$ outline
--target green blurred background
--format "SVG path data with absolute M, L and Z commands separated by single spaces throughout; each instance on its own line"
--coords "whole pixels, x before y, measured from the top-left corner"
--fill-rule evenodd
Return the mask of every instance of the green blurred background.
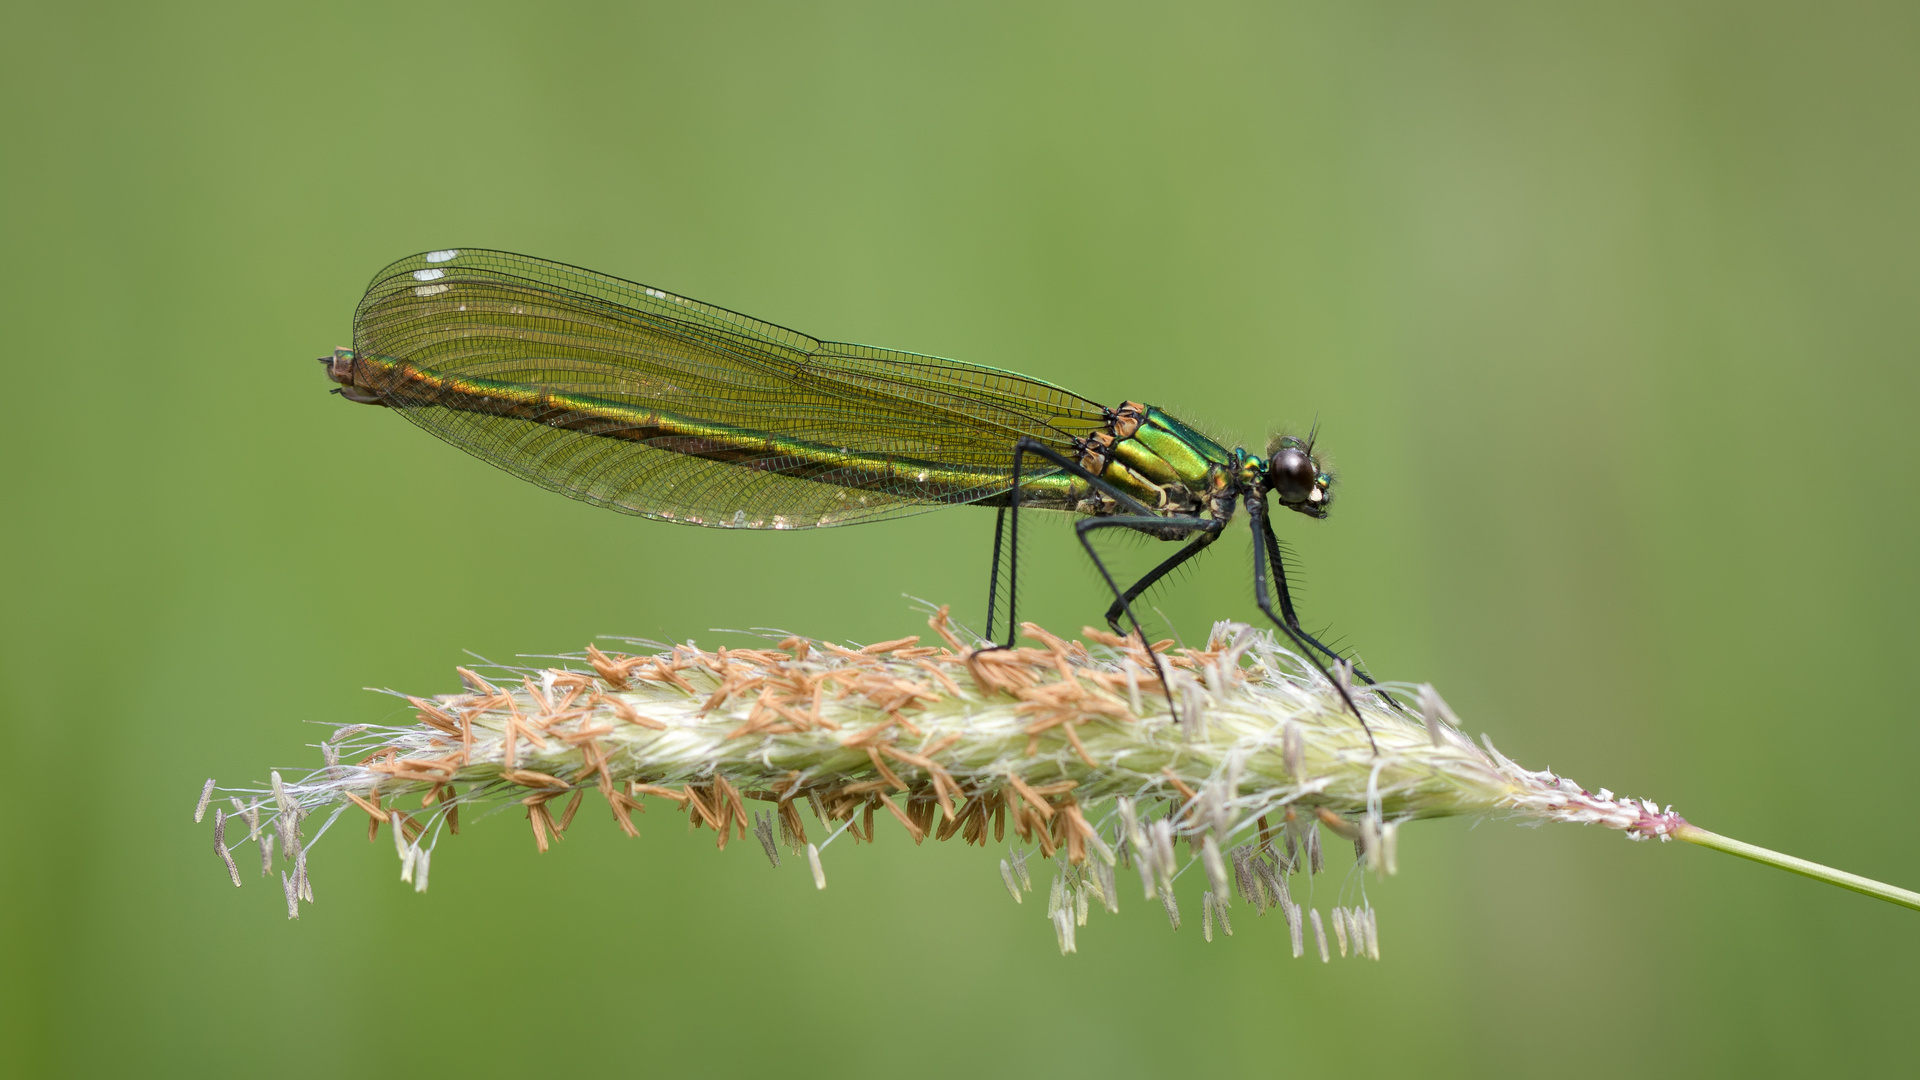
M 1305 567 L 1304 610 L 1386 676 L 1436 682 L 1468 724 L 1524 763 L 1666 802 L 1704 826 L 1911 886 L 1920 883 L 1911 789 L 1920 509 L 1916 294 L 1920 9 L 1901 4 L 507 5 L 13 5 L 0 46 L 0 306 L 6 338 L 4 716 L 11 812 L 0 898 L 0 1052 L 13 1075 L 755 1074 L 804 1076 L 1167 1075 L 1176 1070 L 1498 1076 L 1910 1074 L 1920 916 L 1704 850 L 1630 844 L 1605 831 L 1443 821 L 1407 830 L 1398 878 L 1367 885 L 1382 922 L 1382 963 L 1290 961 L 1282 922 L 1245 917 L 1210 947 L 1132 898 L 1061 959 L 1039 909 L 1009 903 L 988 853 L 905 841 L 830 851 L 828 891 L 739 847 L 720 853 L 657 810 L 631 842 L 595 813 L 541 857 L 515 814 L 486 819 L 439 855 L 427 896 L 400 885 L 392 852 L 337 829 L 313 853 L 317 904 L 289 923 L 276 882 L 231 888 L 190 808 L 203 777 L 259 783 L 270 766 L 312 765 L 323 726 L 396 717 L 365 685 L 448 692 L 466 649 L 498 657 L 577 650 L 601 633 L 727 641 L 710 628 L 761 625 L 860 641 L 919 631 L 907 592 L 979 617 L 991 514 L 963 509 L 853 529 L 782 535 L 713 532 L 627 519 L 513 481 L 387 414 L 334 398 L 313 358 L 348 340 L 350 312 L 373 271 L 397 256 L 446 245 L 517 249 L 642 280 L 822 335 L 1012 367 L 1108 401 L 1145 398 L 1249 444 L 1317 417 L 1342 479 L 1332 520 L 1280 522 Z M 1069 630 L 1096 618 L 1101 589 L 1058 525 L 1034 535 L 1030 617 Z M 1239 533 L 1159 604 L 1189 638 L 1219 617 L 1252 618 Z

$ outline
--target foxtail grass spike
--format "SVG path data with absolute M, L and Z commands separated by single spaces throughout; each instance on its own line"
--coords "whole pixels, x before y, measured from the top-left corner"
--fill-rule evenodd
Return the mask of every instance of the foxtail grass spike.
M 365 812 L 370 839 L 388 827 L 404 881 L 425 892 L 435 845 L 457 831 L 460 809 L 521 803 L 541 852 L 562 838 L 590 793 L 631 837 L 635 813 L 663 802 L 723 847 L 752 833 L 773 866 L 780 865 L 774 833 L 804 853 L 816 888 L 825 888 L 824 851 L 844 833 L 865 844 L 897 826 L 906 837 L 1008 847 L 1000 878 L 1016 901 L 1033 888 L 1026 861 L 1034 853 L 1057 864 L 1047 912 L 1063 954 L 1074 952 L 1092 900 L 1117 912 L 1116 863 L 1133 860 L 1146 899 L 1159 899 L 1174 929 L 1181 923 L 1174 885 L 1186 875 L 1202 899 L 1203 937 L 1227 921 L 1234 886 L 1258 916 L 1277 906 L 1285 916 L 1295 957 L 1305 954 L 1305 922 L 1323 959 L 1330 955 L 1321 913 L 1295 905 L 1287 876 L 1322 869 L 1321 830 L 1353 843 L 1365 870 L 1395 873 L 1400 826 L 1414 820 L 1470 814 L 1604 826 L 1635 840 L 1687 840 L 1920 910 L 1918 894 L 1709 833 L 1650 800 L 1620 797 L 1514 763 L 1483 736 L 1477 745 L 1430 686 L 1346 685 L 1365 726 L 1331 680 L 1262 632 L 1223 622 L 1202 648 L 1159 647 L 1158 665 L 1137 640 L 1088 629 L 1074 642 L 1025 624 L 1031 647 L 983 650 L 966 644 L 941 610 L 931 618 L 932 642 L 912 637 L 860 647 L 775 635 L 750 647 L 645 646 L 630 653 L 590 650 L 551 667 L 459 669 L 462 692 L 407 700 L 419 722 L 406 726 L 351 725 L 333 732 L 325 765 L 305 774 L 273 772 L 267 788 L 227 788 L 268 872 L 275 839 L 294 873 L 282 876 L 291 918 L 312 896 L 299 822 L 316 811 Z M 1332 914 L 1343 950 L 1377 959 L 1377 913 L 1368 904 Z M 237 885 L 223 811 L 215 810 L 216 852 Z M 803 811 L 818 819 L 826 838 L 809 843 Z M 1161 669 L 1185 703 L 1172 714 Z M 216 789 L 206 789 L 195 812 L 202 816 Z

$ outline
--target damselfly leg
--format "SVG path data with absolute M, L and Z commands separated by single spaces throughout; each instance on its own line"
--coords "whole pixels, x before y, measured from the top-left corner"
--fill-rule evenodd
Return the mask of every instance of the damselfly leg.
M 1127 589 L 1105 613 L 1106 621 L 1116 633 L 1120 632 L 1118 620 L 1129 604 L 1155 585 L 1167 574 L 1201 553 L 1221 535 L 1222 530 L 1215 529 L 1202 532 L 1191 540 L 1181 550 L 1158 565 Z
M 1138 515 L 1153 516 L 1147 507 L 1045 444 L 1024 437 L 1015 445 L 1008 507 L 1001 507 L 997 514 L 993 548 L 985 636 L 990 641 L 994 639 L 995 614 L 997 610 L 998 584 L 1002 550 L 1007 554 L 1007 635 L 1001 647 L 1011 647 L 1018 628 L 1017 611 L 1017 592 L 1019 545 L 1019 518 L 1025 454 L 1036 453 Z M 1166 520 L 1154 516 L 1156 522 Z
M 1294 638 L 1334 662 L 1352 665 L 1355 675 L 1368 684 L 1373 686 L 1374 680 L 1350 658 L 1332 649 L 1304 630 L 1291 601 L 1283 554 L 1269 517 L 1262 517 L 1260 524 L 1274 579 L 1274 589 L 1278 599 L 1281 615 Z
M 1335 678 L 1308 643 L 1311 639 L 1297 627 L 1297 620 L 1283 617 L 1275 611 L 1267 577 L 1269 548 L 1259 541 L 1263 534 L 1271 540 L 1272 535 L 1267 518 L 1264 498 L 1261 494 L 1250 493 L 1243 499 L 1256 540 L 1253 545 L 1255 599 L 1262 612 L 1285 634 L 1294 642 L 1301 655 L 1332 683 L 1348 707 L 1359 721 L 1376 753 L 1378 749 L 1366 720 L 1358 708 L 1345 681 Z M 1346 663 L 1336 655 L 1336 663 Z M 1277 549 L 1277 540 L 1271 546 Z

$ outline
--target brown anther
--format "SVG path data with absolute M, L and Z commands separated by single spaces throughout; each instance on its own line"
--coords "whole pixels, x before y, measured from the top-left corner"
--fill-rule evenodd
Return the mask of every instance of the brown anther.
M 553 700 L 549 700 L 532 675 L 521 675 L 520 680 L 520 686 L 526 687 L 526 696 L 533 699 L 535 704 L 540 706 L 540 716 L 544 717 L 553 710 Z
M 628 684 L 628 673 L 631 667 L 626 663 L 613 659 L 590 643 L 585 651 L 589 663 L 608 686 L 614 689 L 624 689 Z
M 1188 803 L 1192 803 L 1198 798 L 1197 793 L 1169 768 L 1163 768 L 1162 773 L 1181 794 Z
M 417 697 L 408 697 L 409 702 L 417 709 L 417 717 L 422 723 L 452 735 L 460 734 L 459 720 L 433 704 Z
M 537 851 L 544 854 L 549 848 L 549 832 L 552 827 L 552 821 L 543 801 L 524 800 L 528 808 L 528 817 L 535 837 Z
M 602 793 L 609 803 L 610 810 L 617 824 L 629 838 L 638 838 L 638 831 L 631 819 L 631 812 L 636 809 L 643 811 L 645 806 L 615 790 L 603 789 Z
M 543 750 L 548 749 L 550 744 L 536 725 L 538 718 L 530 719 L 521 717 L 516 714 L 509 722 L 520 734 L 525 736 L 536 747 Z
M 940 694 L 928 686 L 908 680 L 895 678 L 890 685 L 908 700 L 920 699 L 930 703 L 940 701 Z M 905 706 L 907 702 L 903 701 L 896 708 Z
M 972 651 L 959 640 L 952 632 L 949 625 L 950 607 L 943 604 L 928 621 L 928 625 L 943 639 L 954 653 L 964 655 Z
M 1084 863 L 1086 859 L 1084 839 L 1079 829 L 1075 827 L 1071 815 L 1064 814 L 1055 822 L 1054 829 L 1056 842 L 1064 841 L 1069 863 L 1076 865 Z
M 872 644 L 859 649 L 860 654 L 871 656 L 884 654 L 899 649 L 910 647 L 918 643 L 919 637 L 916 635 Z
M 936 766 L 929 760 L 921 755 L 902 750 L 891 744 L 881 744 L 877 748 L 881 753 L 905 764 L 911 765 L 931 772 Z
M 869 745 L 865 748 L 875 768 L 886 782 L 896 789 L 903 791 L 908 790 L 908 786 L 887 766 L 877 749 L 873 745 Z
M 925 834 L 924 830 L 918 825 L 896 804 L 884 793 L 879 793 L 878 797 L 888 811 L 892 813 L 908 831 L 917 846 L 923 841 Z
M 794 803 L 790 801 L 784 801 L 778 804 L 778 812 L 787 830 L 800 846 L 810 843 L 802 820 Z
M 677 662 L 672 666 L 660 664 L 657 660 L 652 663 L 652 671 L 648 673 L 640 673 L 641 677 L 656 681 L 663 681 L 672 684 L 691 697 L 698 692 L 692 683 L 678 673 L 682 665 Z
M 973 802 L 968 802 L 957 815 L 950 808 L 943 805 L 943 820 L 933 837 L 938 841 L 945 842 L 976 813 L 977 808 Z
M 630 781 L 627 784 L 627 794 L 632 795 L 646 794 L 669 799 L 680 805 L 685 805 L 689 798 L 685 793 L 670 788 Z
M 1077 733 L 1075 725 L 1069 722 L 1062 725 L 1061 729 L 1075 750 L 1077 755 L 1088 768 L 1097 770 L 1098 766 L 1090 755 Z
M 739 828 L 739 838 L 745 839 L 749 817 L 745 809 L 741 795 L 735 786 L 723 776 L 715 775 L 714 785 L 719 795 L 723 795 L 734 822 Z
M 682 786 L 686 805 L 689 809 L 690 822 L 696 826 L 704 822 L 710 826 L 724 832 L 724 828 L 716 808 L 709 809 L 706 796 L 692 782 Z
M 915 766 L 927 772 L 935 789 L 935 797 L 944 812 L 951 816 L 954 811 L 948 791 L 958 792 L 958 786 L 944 768 L 923 755 L 909 753 L 889 744 L 882 744 L 877 749 L 882 753 L 903 763 Z M 876 766 L 883 767 L 876 759 Z
M 895 787 L 895 784 L 885 779 L 865 781 L 845 785 L 837 790 L 836 794 L 852 796 L 865 795 Z
M 1347 840 L 1357 842 L 1361 840 L 1363 834 L 1360 828 L 1326 807 L 1319 807 L 1315 810 L 1319 821 L 1336 834 Z
M 773 702 L 770 706 L 778 715 L 789 722 L 793 731 L 806 731 L 818 726 L 827 726 L 831 729 L 837 729 L 837 725 L 824 724 L 816 717 L 807 713 L 798 711 L 783 703 Z
M 1049 820 L 1053 817 L 1054 809 L 1047 800 L 1024 782 L 1017 774 L 1008 773 L 1007 779 L 1011 787 L 1038 813 L 1042 820 Z
M 927 800 L 923 797 L 909 797 L 906 807 L 908 815 L 922 831 L 923 835 L 929 834 L 933 831 L 935 819 L 942 813 L 937 803 Z
M 388 812 L 380 806 L 377 795 L 373 800 L 369 800 L 349 791 L 345 792 L 351 801 L 362 809 L 373 819 L 376 826 L 386 821 Z
M 820 647 L 834 655 L 857 664 L 870 665 L 877 665 L 883 662 L 876 656 L 859 651 L 847 649 L 829 642 L 819 642 Z
M 955 681 L 938 665 L 926 659 L 916 659 L 916 665 L 926 671 L 938 681 L 951 697 L 958 698 L 963 696 L 961 689 Z
M 590 700 L 592 704 L 606 707 L 621 721 L 637 726 L 654 730 L 665 730 L 668 726 L 663 722 L 640 714 L 622 698 L 607 694 L 595 694 Z
M 612 734 L 616 729 L 610 726 L 595 726 L 593 727 L 577 727 L 572 732 L 556 733 L 563 742 L 576 747 L 593 747 L 599 737 Z M 572 718 L 579 719 L 590 714 L 580 713 Z
M 1056 839 L 1052 836 L 1050 830 L 1045 822 L 1036 818 L 1029 821 L 1031 838 L 1039 847 L 1043 857 L 1050 858 L 1058 846 Z
M 987 829 L 987 816 L 984 812 L 968 814 L 963 810 L 964 817 L 960 825 L 960 834 L 964 844 L 973 845 L 978 844 L 984 846 L 984 834 Z
M 547 773 L 532 770 L 502 769 L 500 778 L 525 787 L 564 790 L 570 786 L 566 781 Z

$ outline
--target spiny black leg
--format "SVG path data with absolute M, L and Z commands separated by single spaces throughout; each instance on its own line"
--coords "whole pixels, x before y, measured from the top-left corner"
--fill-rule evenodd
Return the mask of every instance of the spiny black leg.
M 1154 663 L 1156 674 L 1161 680 L 1171 713 L 1177 722 L 1179 715 L 1172 694 L 1171 681 L 1159 656 L 1152 648 L 1126 594 L 1120 588 L 1092 545 L 1091 532 L 1103 528 L 1148 526 L 1156 528 L 1203 530 L 1216 534 L 1224 527 L 1224 522 L 1207 519 L 1187 518 L 1169 518 L 1149 514 L 1143 515 L 1111 516 L 1087 519 L 1076 523 L 1076 533 L 1089 557 L 1113 592 L 1147 653 Z
M 992 564 L 984 636 L 989 641 L 993 640 L 993 630 L 1003 537 L 1006 521 L 1006 507 L 996 509 L 996 522 L 992 554 Z
M 1317 650 L 1333 661 L 1352 665 L 1352 661 L 1325 645 L 1303 629 L 1292 604 L 1288 587 L 1283 555 L 1269 517 L 1262 515 L 1260 524 L 1272 569 L 1282 615 L 1293 636 L 1307 647 Z M 1375 680 L 1357 665 L 1353 665 L 1354 674 L 1370 686 L 1375 685 Z
M 1157 566 L 1126 590 L 1105 613 L 1106 622 L 1116 633 L 1120 633 L 1119 618 L 1128 605 L 1173 570 L 1196 556 L 1221 535 L 1221 530 L 1213 529 L 1201 533 L 1178 552 Z
M 1349 670 L 1369 687 L 1377 687 L 1377 682 L 1371 675 L 1352 660 L 1332 649 L 1304 630 L 1292 605 L 1286 577 L 1285 562 L 1270 516 L 1262 516 L 1261 526 L 1270 561 L 1274 571 L 1275 585 L 1284 618 L 1298 640 L 1319 651 L 1333 661 L 1347 665 Z M 1407 709 L 1395 696 L 1377 691 L 1376 696 L 1394 710 L 1406 715 Z
M 1017 619 L 1017 593 L 1018 525 L 1024 455 L 1033 453 L 1053 463 L 1068 473 L 1085 481 L 1092 487 L 1139 514 L 1162 521 L 1145 506 L 1052 448 L 1030 438 L 1022 438 L 1015 445 L 1009 501 L 1008 550 L 1008 633 L 1003 648 L 1012 648 L 1019 623 Z M 993 572 L 998 574 L 998 533 L 996 533 L 996 551 Z M 991 640 L 991 620 L 987 632 Z
M 1301 651 L 1301 655 L 1332 683 L 1346 704 L 1361 724 L 1376 755 L 1378 750 L 1369 726 L 1354 701 L 1348 688 L 1342 681 L 1335 679 L 1325 666 L 1306 644 L 1304 633 L 1274 611 L 1266 573 L 1269 553 L 1257 539 L 1266 524 L 1264 495 L 1249 493 L 1244 500 L 1248 512 L 1250 525 L 1256 532 L 1256 541 L 1253 546 L 1256 602 L 1265 615 L 1290 638 Z

